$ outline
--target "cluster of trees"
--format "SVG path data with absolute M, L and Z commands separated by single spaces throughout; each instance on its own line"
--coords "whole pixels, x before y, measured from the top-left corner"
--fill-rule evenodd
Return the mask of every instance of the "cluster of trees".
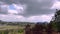
M 53 29 L 58 31 L 59 33 L 60 31 L 60 10 L 57 10 L 57 8 L 54 16 L 53 18 L 55 18 L 50 21 L 50 22 L 52 25 L 52 27 Z
M 31 27 L 27 25 L 25 29 L 25 34 L 30 34 L 28 33 L 32 34 L 31 33 L 32 30 L 32 33 L 37 34 L 42 34 L 43 29 L 45 29 L 48 34 L 50 34 L 54 31 L 59 32 L 59 34 L 60 34 L 60 10 L 57 10 L 57 8 L 54 16 L 53 18 L 55 18 L 51 20 L 50 23 L 46 24 L 47 23 L 41 23 L 43 24 L 39 23 L 35 24 L 35 26 L 31 28 L 29 28 Z
M 7 22 L 0 20 L 0 25 L 17 25 L 24 26 L 28 24 L 33 24 L 35 23 L 27 22 Z

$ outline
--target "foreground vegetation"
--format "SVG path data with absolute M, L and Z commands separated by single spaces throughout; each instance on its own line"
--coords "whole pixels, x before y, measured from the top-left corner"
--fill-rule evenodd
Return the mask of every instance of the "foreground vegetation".
M 20 34 L 20 33 L 23 34 L 21 33 L 25 30 L 23 30 L 24 27 L 19 26 L 15 25 L 17 26 L 6 25 L 2 25 L 1 27 L 0 25 L 0 34 L 9 34 L 7 33 L 11 34 L 15 34 L 13 33 Z
M 0 34 L 24 34 L 25 33 L 24 29 L 25 31 L 25 27 L 28 23 L 23 23 L 25 24 L 15 25 L 11 25 L 13 24 L 7 25 L 8 24 L 0 25 Z M 32 26 L 34 25 L 32 24 L 31 24 Z M 31 23 L 29 23 L 29 24 L 30 24 Z

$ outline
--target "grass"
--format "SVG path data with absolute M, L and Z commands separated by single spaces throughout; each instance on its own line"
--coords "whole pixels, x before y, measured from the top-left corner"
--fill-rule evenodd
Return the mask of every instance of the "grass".
M 16 30 L 17 31 L 17 34 L 24 34 L 24 28 L 25 28 L 25 26 L 18 26 L 18 25 L 15 25 L 13 26 L 13 25 L 2 25 L 0 26 L 0 33 L 2 31 L 2 32 L 6 32 L 6 30 L 9 30 L 10 31 L 10 30 Z M 32 26 L 32 27 L 34 27 Z M 18 30 L 18 31 L 17 30 Z
M 10 29 L 15 30 L 17 31 L 18 29 L 18 31 L 17 34 L 23 34 L 24 30 L 23 31 L 24 27 L 19 26 L 15 26 L 7 25 L 9 26 L 5 25 L 1 25 L 3 26 L 0 26 L 0 33 L 1 31 L 4 32 L 5 31 L 6 33 L 6 30 L 12 30 Z

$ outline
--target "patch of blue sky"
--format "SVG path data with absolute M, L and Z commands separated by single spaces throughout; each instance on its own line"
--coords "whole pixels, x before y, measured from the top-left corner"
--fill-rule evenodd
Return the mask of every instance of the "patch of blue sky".
M 15 7 L 12 5 L 10 5 L 9 8 L 11 10 L 15 10 Z

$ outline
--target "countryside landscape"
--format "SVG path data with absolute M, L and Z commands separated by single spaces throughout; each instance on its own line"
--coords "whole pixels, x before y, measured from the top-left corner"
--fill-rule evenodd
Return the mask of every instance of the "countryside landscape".
M 0 34 L 60 34 L 60 0 L 0 0 Z
M 37 23 L 31 22 L 7 22 L 0 20 L 0 34 L 60 34 L 60 21 L 59 23 L 60 19 L 59 21 L 60 16 L 59 18 L 60 14 L 60 10 L 56 9 L 55 15 L 54 16 L 50 22 L 35 22 Z M 57 16 L 58 16 L 58 17 L 57 18 Z M 53 18 L 54 18 L 54 19 L 53 20 Z

